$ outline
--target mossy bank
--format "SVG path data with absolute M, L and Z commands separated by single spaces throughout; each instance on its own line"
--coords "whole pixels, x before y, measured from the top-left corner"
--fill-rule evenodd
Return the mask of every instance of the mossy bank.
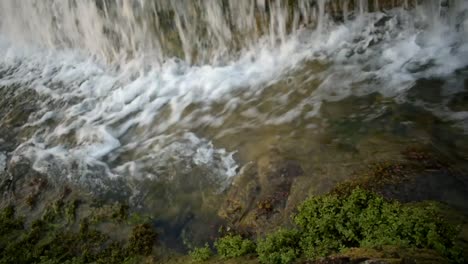
M 249 177 L 239 177 L 226 197 L 225 222 L 220 226 L 218 235 L 207 241 L 185 241 L 185 250 L 174 250 L 160 239 L 167 231 L 158 226 L 158 215 L 147 215 L 139 213 L 125 202 L 101 199 L 88 195 L 75 186 L 67 185 L 55 185 L 42 175 L 26 170 L 15 182 L 3 185 L 5 193 L 0 218 L 0 263 L 204 263 L 391 263 L 464 263 L 468 246 L 468 221 L 464 213 L 464 207 L 430 194 L 422 183 L 431 179 L 435 181 L 448 181 L 457 174 L 448 164 L 424 150 L 412 148 L 403 152 L 400 161 L 375 163 L 353 173 L 354 176 L 330 189 L 327 194 L 310 194 L 292 207 L 291 197 L 292 186 L 305 172 L 295 162 L 280 160 L 262 162 L 270 165 L 251 169 L 253 165 L 248 165 L 240 172 Z M 256 222 L 256 230 L 242 228 L 250 221 Z M 250 179 L 247 184 L 242 183 L 242 179 Z M 257 183 L 261 192 L 255 193 Z M 236 199 L 245 203 L 232 203 Z

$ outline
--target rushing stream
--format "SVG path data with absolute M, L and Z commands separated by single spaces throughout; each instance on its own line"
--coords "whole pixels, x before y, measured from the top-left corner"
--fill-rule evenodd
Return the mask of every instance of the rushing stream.
M 207 192 L 219 194 L 225 190 L 244 164 L 275 153 L 299 163 L 314 185 L 325 188 L 331 183 L 349 176 L 349 171 L 365 162 L 391 158 L 411 143 L 429 144 L 462 167 L 468 156 L 468 1 L 458 0 L 398 1 L 252 0 L 1 0 L 0 5 L 0 107 L 7 109 L 13 98 L 24 101 L 21 109 L 29 114 L 26 121 L 11 131 L 0 131 L 0 169 L 10 160 L 28 159 L 34 169 L 59 181 L 70 181 L 99 191 L 115 190 L 109 194 L 127 197 L 135 204 L 146 203 L 159 214 L 167 214 L 169 219 L 176 218 L 184 210 L 197 211 L 197 205 Z M 0 126 L 22 116 L 6 111 L 7 115 L 0 117 Z

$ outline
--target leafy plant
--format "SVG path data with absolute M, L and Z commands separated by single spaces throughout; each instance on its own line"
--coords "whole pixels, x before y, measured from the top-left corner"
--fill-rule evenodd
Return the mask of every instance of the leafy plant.
M 157 237 L 157 235 L 149 224 L 143 224 L 133 227 L 131 235 L 129 239 L 129 251 L 133 254 L 150 255 L 152 251 L 154 243 Z
M 204 247 L 196 248 L 192 251 L 189 252 L 189 254 L 194 262 L 202 262 L 206 261 L 212 256 L 212 252 L 208 244 L 207 245 L 206 243 Z
M 300 246 L 306 257 L 313 259 L 330 254 L 344 248 L 357 247 L 377 247 L 385 245 L 433 249 L 443 255 L 450 257 L 454 260 L 459 259 L 459 251 L 455 245 L 455 241 L 458 230 L 454 227 L 444 222 L 438 215 L 434 206 L 423 207 L 409 206 L 394 202 L 389 202 L 375 194 L 358 188 L 345 197 L 330 195 L 319 197 L 312 197 L 299 206 L 298 213 L 294 218 L 295 222 L 303 231 L 300 241 Z
M 257 248 L 258 257 L 261 263 L 282 264 L 286 264 L 291 263 L 295 260 L 300 256 L 299 242 L 300 234 L 297 230 L 280 229 L 275 232 L 269 235 L 264 239 L 258 241 Z
M 64 208 L 60 203 L 54 203 L 45 215 L 51 217 L 44 217 L 34 220 L 29 227 L 25 226 L 22 218 L 15 216 L 14 207 L 8 207 L 0 211 L 0 264 L 15 263 L 40 263 L 47 264 L 64 263 L 71 264 L 94 263 L 98 264 L 109 263 L 142 263 L 142 258 L 151 253 L 157 235 L 149 224 L 135 225 L 128 239 L 127 247 L 122 242 L 113 241 L 110 236 L 97 230 L 90 225 L 88 219 L 81 219 L 79 231 L 74 232 L 68 225 L 75 221 L 74 217 L 78 203 L 73 202 Z
M 14 207 L 10 206 L 5 207 L 0 213 L 0 237 L 1 237 L 10 233 L 15 230 L 22 230 L 23 228 L 23 221 L 20 219 L 15 218 L 15 211 Z
M 223 259 L 232 258 L 243 256 L 250 253 L 255 252 L 255 245 L 252 241 L 247 239 L 243 239 L 240 235 L 228 235 L 216 241 L 214 245 L 218 252 L 218 253 Z

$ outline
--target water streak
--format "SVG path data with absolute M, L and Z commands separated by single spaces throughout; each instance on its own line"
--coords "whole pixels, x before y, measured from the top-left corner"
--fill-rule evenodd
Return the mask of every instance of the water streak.
M 33 89 L 41 98 L 39 112 L 33 114 L 25 127 L 31 131 L 15 152 L 16 156 L 23 155 L 34 161 L 35 169 L 48 172 L 52 163 L 63 174 L 76 181 L 93 180 L 101 173 L 113 178 L 130 175 L 137 179 L 171 177 L 172 173 L 165 165 L 172 164 L 188 174 L 187 169 L 200 168 L 208 177 L 227 179 L 235 174 L 237 165 L 233 157 L 234 150 L 216 146 L 206 134 L 217 138 L 227 135 L 236 136 L 236 131 L 267 125 L 279 125 L 294 122 L 306 123 L 319 116 L 322 103 L 378 92 L 385 96 L 404 99 L 404 93 L 419 78 L 444 77 L 468 65 L 468 3 L 456 0 L 443 5 L 436 1 L 315 1 L 247 0 L 204 1 L 144 0 L 134 1 L 126 0 L 112 1 L 0 0 L 0 89 Z M 275 90 L 273 111 L 262 112 L 261 105 L 269 100 L 262 96 L 286 78 L 293 78 L 296 71 L 306 72 L 307 78 L 296 87 Z M 298 104 L 288 105 L 291 90 L 305 90 Z M 231 119 L 247 121 L 227 123 Z M 307 68 L 309 64 L 324 66 Z
M 79 49 L 110 61 L 126 61 L 130 58 L 145 56 L 154 63 L 162 63 L 167 59 L 175 56 L 183 59 L 189 63 L 227 63 L 242 51 L 250 48 L 262 38 L 268 37 L 270 46 L 274 46 L 286 42 L 290 33 L 305 27 L 317 27 L 321 30 L 328 16 L 336 17 L 342 15 L 345 21 L 351 16 L 361 16 L 367 12 L 386 9 L 398 6 L 423 6 L 427 8 L 426 12 L 434 22 L 440 17 L 435 13 L 440 12 L 440 1 L 422 1 L 418 4 L 413 1 L 409 1 L 359 0 L 334 1 L 330 0 L 302 0 L 294 1 L 272 0 L 226 0 L 222 1 L 210 0 L 185 1 L 181 0 L 138 0 L 87 0 L 83 1 L 33 0 L 20 1 L 5 0 L 0 2 L 0 32 L 17 42 L 36 43 L 47 47 Z M 455 10 L 463 1 L 450 1 Z

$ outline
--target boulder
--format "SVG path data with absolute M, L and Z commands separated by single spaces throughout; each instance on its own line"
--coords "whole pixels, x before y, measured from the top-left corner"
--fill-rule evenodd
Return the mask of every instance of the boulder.
M 292 185 L 298 176 L 302 176 L 304 172 L 299 163 L 293 160 L 289 160 L 275 154 L 271 154 L 260 158 L 256 163 L 252 162 L 243 166 L 228 192 L 224 204 L 219 210 L 218 215 L 227 221 L 229 228 L 233 228 L 238 232 L 251 235 L 260 235 L 278 226 L 282 223 L 288 221 L 289 217 L 285 210 L 287 208 L 288 200 Z

